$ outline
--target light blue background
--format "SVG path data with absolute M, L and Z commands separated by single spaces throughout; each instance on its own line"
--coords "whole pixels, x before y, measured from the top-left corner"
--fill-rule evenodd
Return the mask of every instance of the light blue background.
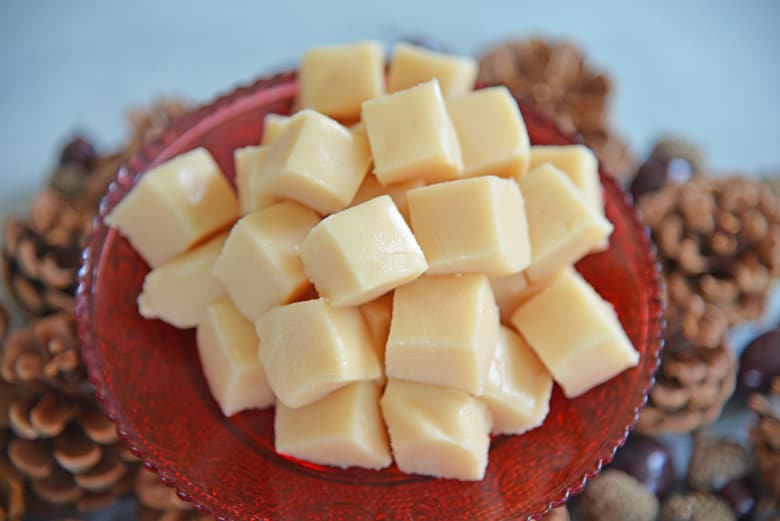
M 643 152 L 659 133 L 674 131 L 700 142 L 717 168 L 780 169 L 780 30 L 780 0 L 661 1 L 447 1 L 399 0 L 383 2 L 341 0 L 256 2 L 131 1 L 121 2 L 0 0 L 0 211 L 18 204 L 37 186 L 54 159 L 53 151 L 71 131 L 81 130 L 98 137 L 101 145 L 117 144 L 124 132 L 122 113 L 128 106 L 143 104 L 162 94 L 182 94 L 200 102 L 267 72 L 294 63 L 306 47 L 372 37 L 389 43 L 405 35 L 430 35 L 458 53 L 477 53 L 506 36 L 537 34 L 568 37 L 584 46 L 593 62 L 611 72 L 618 86 L 614 121 L 636 149 Z

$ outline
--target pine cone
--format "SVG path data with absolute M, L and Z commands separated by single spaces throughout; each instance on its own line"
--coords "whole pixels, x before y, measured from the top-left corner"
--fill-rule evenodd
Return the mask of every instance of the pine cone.
M 542 518 L 542 521 L 570 521 L 570 517 L 569 512 L 566 506 L 563 506 L 558 508 L 552 509 L 549 514 Z
M 643 220 L 650 228 L 658 247 L 668 289 L 668 302 L 672 311 L 688 308 L 694 296 L 699 295 L 708 303 L 719 307 L 726 313 L 732 325 L 757 318 L 762 314 L 771 285 L 780 272 L 780 212 L 776 201 L 759 181 L 737 177 L 722 179 L 700 177 L 683 184 L 669 184 L 659 191 L 644 195 L 637 204 Z
M 0 345 L 4 340 L 8 330 L 10 319 L 9 315 L 7 311 L 4 306 L 0 302 Z
M 128 113 L 127 118 L 131 132 L 126 148 L 125 154 L 128 156 L 133 154 L 141 148 L 148 141 L 155 138 L 177 118 L 187 112 L 189 108 L 187 103 L 180 99 L 171 98 L 158 100 L 150 107 L 137 110 L 132 110 Z
M 649 393 L 647 405 L 642 409 L 636 427 L 638 431 L 645 434 L 676 433 L 688 432 L 710 423 L 719 417 L 723 406 L 734 391 L 737 367 L 736 359 L 727 342 L 728 322 L 721 309 L 705 303 L 698 297 L 691 299 L 691 306 L 684 311 L 670 315 L 666 333 L 666 348 L 662 351 L 661 364 L 656 377 L 656 383 Z
M 725 502 L 719 498 L 713 495 L 697 492 L 685 494 L 677 494 L 670 497 L 664 504 L 661 511 L 661 521 L 737 521 L 735 514 Z
M 82 394 L 89 393 L 91 389 L 86 380 L 85 370 L 81 362 L 80 347 L 78 341 L 75 317 L 71 314 L 63 312 L 31 322 L 26 328 L 17 330 L 10 334 L 0 354 L 0 374 L 6 382 L 28 386 L 38 390 L 51 386 L 67 394 Z
M 10 426 L 3 448 L 14 468 L 26 478 L 35 505 L 42 502 L 59 506 L 72 506 L 84 510 L 105 506 L 115 498 L 129 492 L 135 459 L 118 439 L 115 428 L 102 411 L 91 392 L 81 360 L 73 315 L 62 313 L 33 321 L 30 325 L 10 334 L 0 354 L 0 375 L 3 379 L 2 395 L 2 424 Z
M 622 471 L 609 469 L 603 472 L 589 483 L 585 489 L 580 500 L 581 513 L 585 521 L 654 521 L 658 513 L 659 505 L 657 498 L 650 490 L 635 479 Z
M 780 508 L 780 376 L 773 380 L 771 392 L 767 396 L 757 393 L 750 396 L 749 406 L 758 416 L 758 422 L 752 429 L 750 433 L 756 465 L 777 507 Z
M 140 521 L 202 521 L 213 520 L 213 517 L 198 513 L 190 503 L 185 502 L 179 498 L 174 489 L 167 486 L 161 481 L 157 475 L 149 471 L 140 470 L 136 476 L 133 487 L 133 491 L 141 506 Z
M 592 70 L 586 63 L 584 53 L 571 42 L 558 42 L 535 38 L 526 40 L 506 42 L 488 51 L 480 58 L 479 82 L 486 84 L 505 84 L 517 99 L 534 105 L 554 121 L 566 133 L 580 132 L 586 144 L 593 148 L 610 173 L 622 178 L 633 171 L 633 160 L 627 146 L 610 127 L 609 112 L 612 88 L 610 79 L 603 73 Z
M 713 438 L 706 435 L 700 434 L 695 437 L 692 454 L 689 462 L 687 480 L 689 486 L 694 490 L 708 492 L 719 490 L 729 482 L 747 475 L 751 469 L 751 460 L 746 448 L 740 444 L 729 440 Z

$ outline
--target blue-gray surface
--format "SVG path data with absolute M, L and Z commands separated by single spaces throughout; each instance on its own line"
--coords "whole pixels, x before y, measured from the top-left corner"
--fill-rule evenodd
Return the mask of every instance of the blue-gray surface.
M 0 211 L 34 189 L 44 174 L 56 145 L 70 130 L 85 130 L 107 143 L 117 142 L 124 133 L 119 111 L 131 104 L 141 104 L 160 94 L 179 93 L 203 101 L 281 65 L 292 64 L 305 49 L 313 45 L 372 37 L 387 42 L 409 34 L 432 35 L 457 52 L 475 53 L 505 36 L 532 33 L 570 37 L 584 46 L 595 63 L 611 71 L 619 85 L 614 121 L 640 151 L 660 132 L 675 131 L 702 143 L 714 165 L 723 168 L 766 169 L 780 167 L 780 103 L 777 95 L 780 82 L 780 2 L 775 0 L 629 1 L 529 1 L 517 0 L 472 2 L 401 0 L 374 2 L 352 0 L 216 2 L 134 0 L 130 2 L 0 0 Z
M 118 144 L 124 132 L 120 110 L 144 103 L 161 94 L 181 94 L 201 102 L 264 73 L 292 64 L 307 47 L 371 37 L 388 43 L 407 35 L 429 35 L 456 52 L 476 53 L 506 36 L 537 34 L 570 38 L 584 46 L 593 62 L 611 72 L 618 85 L 614 122 L 640 152 L 660 133 L 675 132 L 701 143 L 714 166 L 720 169 L 780 170 L 780 30 L 780 0 L 624 1 L 528 1 L 520 0 L 459 2 L 454 0 L 371 2 L 358 0 L 217 2 L 135 0 L 129 2 L 0 0 L 0 212 L 23 205 L 27 196 L 39 186 L 58 143 L 71 131 L 82 130 L 99 137 L 102 145 Z M 761 329 L 780 316 L 780 298 L 774 298 L 773 310 L 762 322 L 742 329 L 734 336 L 738 348 L 755 329 Z M 716 429 L 735 435 L 743 431 L 744 414 L 728 414 Z M 673 441 L 682 463 L 687 444 L 679 438 Z

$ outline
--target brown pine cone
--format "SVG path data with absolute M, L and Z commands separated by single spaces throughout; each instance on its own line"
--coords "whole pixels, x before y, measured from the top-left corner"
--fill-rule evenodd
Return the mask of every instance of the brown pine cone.
M 657 498 L 648 488 L 629 475 L 621 471 L 609 469 L 603 472 L 589 483 L 585 489 L 580 499 L 580 503 L 582 518 L 586 521 L 654 521 L 658 513 L 659 505 Z
M 119 440 L 114 426 L 105 415 L 91 392 L 81 359 L 74 318 L 71 314 L 61 313 L 33 321 L 27 327 L 11 333 L 0 352 L 0 374 L 2 381 L 0 388 L 0 425 L 8 428 L 2 447 L 11 464 L 26 480 L 34 505 L 43 503 L 87 510 L 105 506 L 118 497 L 129 493 L 136 460 Z
M 641 410 L 636 430 L 645 434 L 676 433 L 689 432 L 714 421 L 719 417 L 725 403 L 734 391 L 737 368 L 736 359 L 727 341 L 728 320 L 719 308 L 704 303 L 702 298 L 693 298 L 690 307 L 670 316 L 666 334 L 666 345 L 661 356 L 661 364 L 656 377 L 656 383 L 649 393 L 647 405 Z
M 128 113 L 127 118 L 130 129 L 130 137 L 126 146 L 125 154 L 129 156 L 137 151 L 148 141 L 155 138 L 177 118 L 187 112 L 189 108 L 187 103 L 180 99 L 174 98 L 157 100 L 151 107 L 133 110 Z
M 542 518 L 542 521 L 570 521 L 570 517 L 569 512 L 566 506 L 563 506 L 558 508 L 552 509 L 549 514 Z
M 661 511 L 661 521 L 737 521 L 736 515 L 724 501 L 713 495 L 697 492 L 683 494 L 676 494 L 665 501 Z
M 780 272 L 780 212 L 776 201 L 759 181 L 740 177 L 721 179 L 700 177 L 683 184 L 670 184 L 658 191 L 644 195 L 637 204 L 643 220 L 650 228 L 657 245 L 668 288 L 668 303 L 672 311 L 688 308 L 694 296 L 699 296 L 707 302 L 720 308 L 726 313 L 732 325 L 757 318 L 762 314 L 771 285 Z
M 81 361 L 80 348 L 75 317 L 69 313 L 63 312 L 33 321 L 29 325 L 10 334 L 0 354 L 0 374 L 6 382 L 41 389 L 48 385 L 70 394 L 85 394 L 92 391 L 86 380 L 85 370 Z
M 728 482 L 747 475 L 753 466 L 747 449 L 740 444 L 730 440 L 713 438 L 704 434 L 700 434 L 695 437 L 692 453 L 688 467 L 687 482 L 691 489 L 706 492 L 719 490 Z
M 780 509 L 780 376 L 773 380 L 772 389 L 768 395 L 752 394 L 749 400 L 749 406 L 758 416 L 758 422 L 752 429 L 750 434 L 756 465 L 776 506 Z
M 610 108 L 612 85 L 608 76 L 589 67 L 582 50 L 572 43 L 533 38 L 525 40 L 505 42 L 483 54 L 480 60 L 479 82 L 485 84 L 505 84 L 516 99 L 533 104 L 550 118 L 566 133 L 580 132 L 586 144 L 594 149 L 608 172 L 621 179 L 633 172 L 633 159 L 627 146 L 610 126 Z
M 9 324 L 10 320 L 10 316 L 4 306 L 0 302 L 0 343 L 1 345 L 8 331 Z
M 169 487 L 162 483 L 157 475 L 148 471 L 140 470 L 135 479 L 133 490 L 141 506 L 139 521 L 206 521 L 213 520 L 213 516 L 199 513 L 194 509 L 192 505 L 180 499 L 173 488 Z

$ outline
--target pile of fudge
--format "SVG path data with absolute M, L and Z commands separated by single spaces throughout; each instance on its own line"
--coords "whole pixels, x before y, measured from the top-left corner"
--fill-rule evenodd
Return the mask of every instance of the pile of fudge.
M 235 190 L 206 149 L 197 148 L 148 171 L 107 218 L 151 266 L 137 302 L 141 315 L 181 328 L 197 328 L 197 348 L 209 388 L 225 415 L 275 406 L 275 446 L 279 453 L 320 465 L 381 469 L 395 463 L 402 472 L 476 481 L 484 477 L 492 434 L 519 435 L 544 423 L 554 381 L 569 398 L 578 396 L 638 363 L 638 357 L 612 308 L 571 266 L 587 254 L 607 247 L 612 226 L 605 216 L 595 154 L 583 146 L 531 146 L 518 104 L 503 86 L 473 90 L 478 66 L 472 59 L 441 54 L 402 43 L 394 48 L 387 68 L 384 49 L 374 41 L 310 49 L 300 63 L 298 109 L 293 115 L 267 115 L 261 144 L 235 150 Z

